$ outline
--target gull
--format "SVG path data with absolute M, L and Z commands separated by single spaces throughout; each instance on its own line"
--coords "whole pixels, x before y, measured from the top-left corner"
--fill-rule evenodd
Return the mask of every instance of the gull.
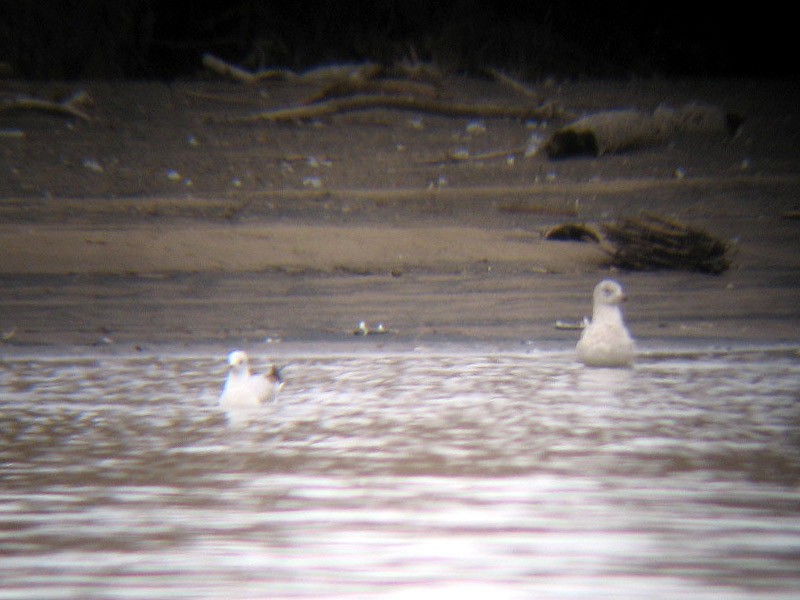
M 591 321 L 584 329 L 576 348 L 579 360 L 588 366 L 601 367 L 623 367 L 630 366 L 634 360 L 635 345 L 624 323 L 619 305 L 626 299 L 621 284 L 607 278 L 596 285 L 593 294 L 593 312 Z
M 238 407 L 257 406 L 262 403 L 275 399 L 285 383 L 278 368 L 273 365 L 268 373 L 256 375 L 250 373 L 248 356 L 245 351 L 237 350 L 230 353 L 228 357 L 229 373 L 219 400 L 220 405 L 224 407 Z

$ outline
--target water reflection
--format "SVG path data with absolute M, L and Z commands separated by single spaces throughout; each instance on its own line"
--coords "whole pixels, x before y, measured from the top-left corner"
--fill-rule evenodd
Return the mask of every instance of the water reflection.
M 790 350 L 731 354 L 663 355 L 642 360 L 632 369 L 585 369 L 568 353 L 505 354 L 488 352 L 307 355 L 285 356 L 287 385 L 278 401 L 248 414 L 227 414 L 215 406 L 226 367 L 217 355 L 125 357 L 6 358 L 0 365 L 0 539 L 3 588 L 10 597 L 176 597 L 180 598 L 325 597 L 528 597 L 790 598 L 800 585 L 800 358 Z

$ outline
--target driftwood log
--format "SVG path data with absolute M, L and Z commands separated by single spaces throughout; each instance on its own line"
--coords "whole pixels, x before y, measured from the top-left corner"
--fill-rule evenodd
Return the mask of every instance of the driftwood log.
M 729 244 L 701 229 L 689 226 L 676 220 L 644 212 L 638 217 L 629 217 L 618 221 L 594 225 L 571 223 L 564 224 L 546 231 L 543 237 L 552 240 L 590 241 L 598 244 L 609 255 L 612 266 L 628 270 L 654 270 L 667 269 L 719 274 L 728 269 L 731 263 Z
M 743 121 L 741 116 L 725 112 L 716 106 L 691 103 L 678 108 L 660 107 L 651 113 L 632 109 L 609 110 L 591 114 L 559 128 L 545 143 L 543 148 L 551 160 L 583 155 L 601 156 L 664 143 L 676 135 L 685 133 L 706 134 L 734 133 Z

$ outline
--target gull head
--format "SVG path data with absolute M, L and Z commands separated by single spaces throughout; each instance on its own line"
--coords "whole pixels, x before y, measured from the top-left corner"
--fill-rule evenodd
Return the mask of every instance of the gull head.
M 248 357 L 245 351 L 237 350 L 230 353 L 228 357 L 228 365 L 233 369 L 238 370 L 242 368 L 247 368 L 248 364 Z
M 594 289 L 593 296 L 593 301 L 595 306 L 599 305 L 616 306 L 620 304 L 626 300 L 626 296 L 620 284 L 610 279 L 606 279 L 597 284 Z

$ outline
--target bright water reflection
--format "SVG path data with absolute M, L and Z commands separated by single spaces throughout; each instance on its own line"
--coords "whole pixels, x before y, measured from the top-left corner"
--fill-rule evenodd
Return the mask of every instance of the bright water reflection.
M 6 358 L 0 365 L 0 598 L 425 598 L 708 598 L 795 597 L 800 583 L 800 357 L 793 351 L 650 356 L 631 370 L 588 370 L 575 364 L 571 353 L 497 354 L 482 352 L 310 355 L 286 356 L 288 383 L 279 401 L 254 413 L 225 415 L 215 405 L 224 374 L 224 356 L 196 355 L 129 357 Z

